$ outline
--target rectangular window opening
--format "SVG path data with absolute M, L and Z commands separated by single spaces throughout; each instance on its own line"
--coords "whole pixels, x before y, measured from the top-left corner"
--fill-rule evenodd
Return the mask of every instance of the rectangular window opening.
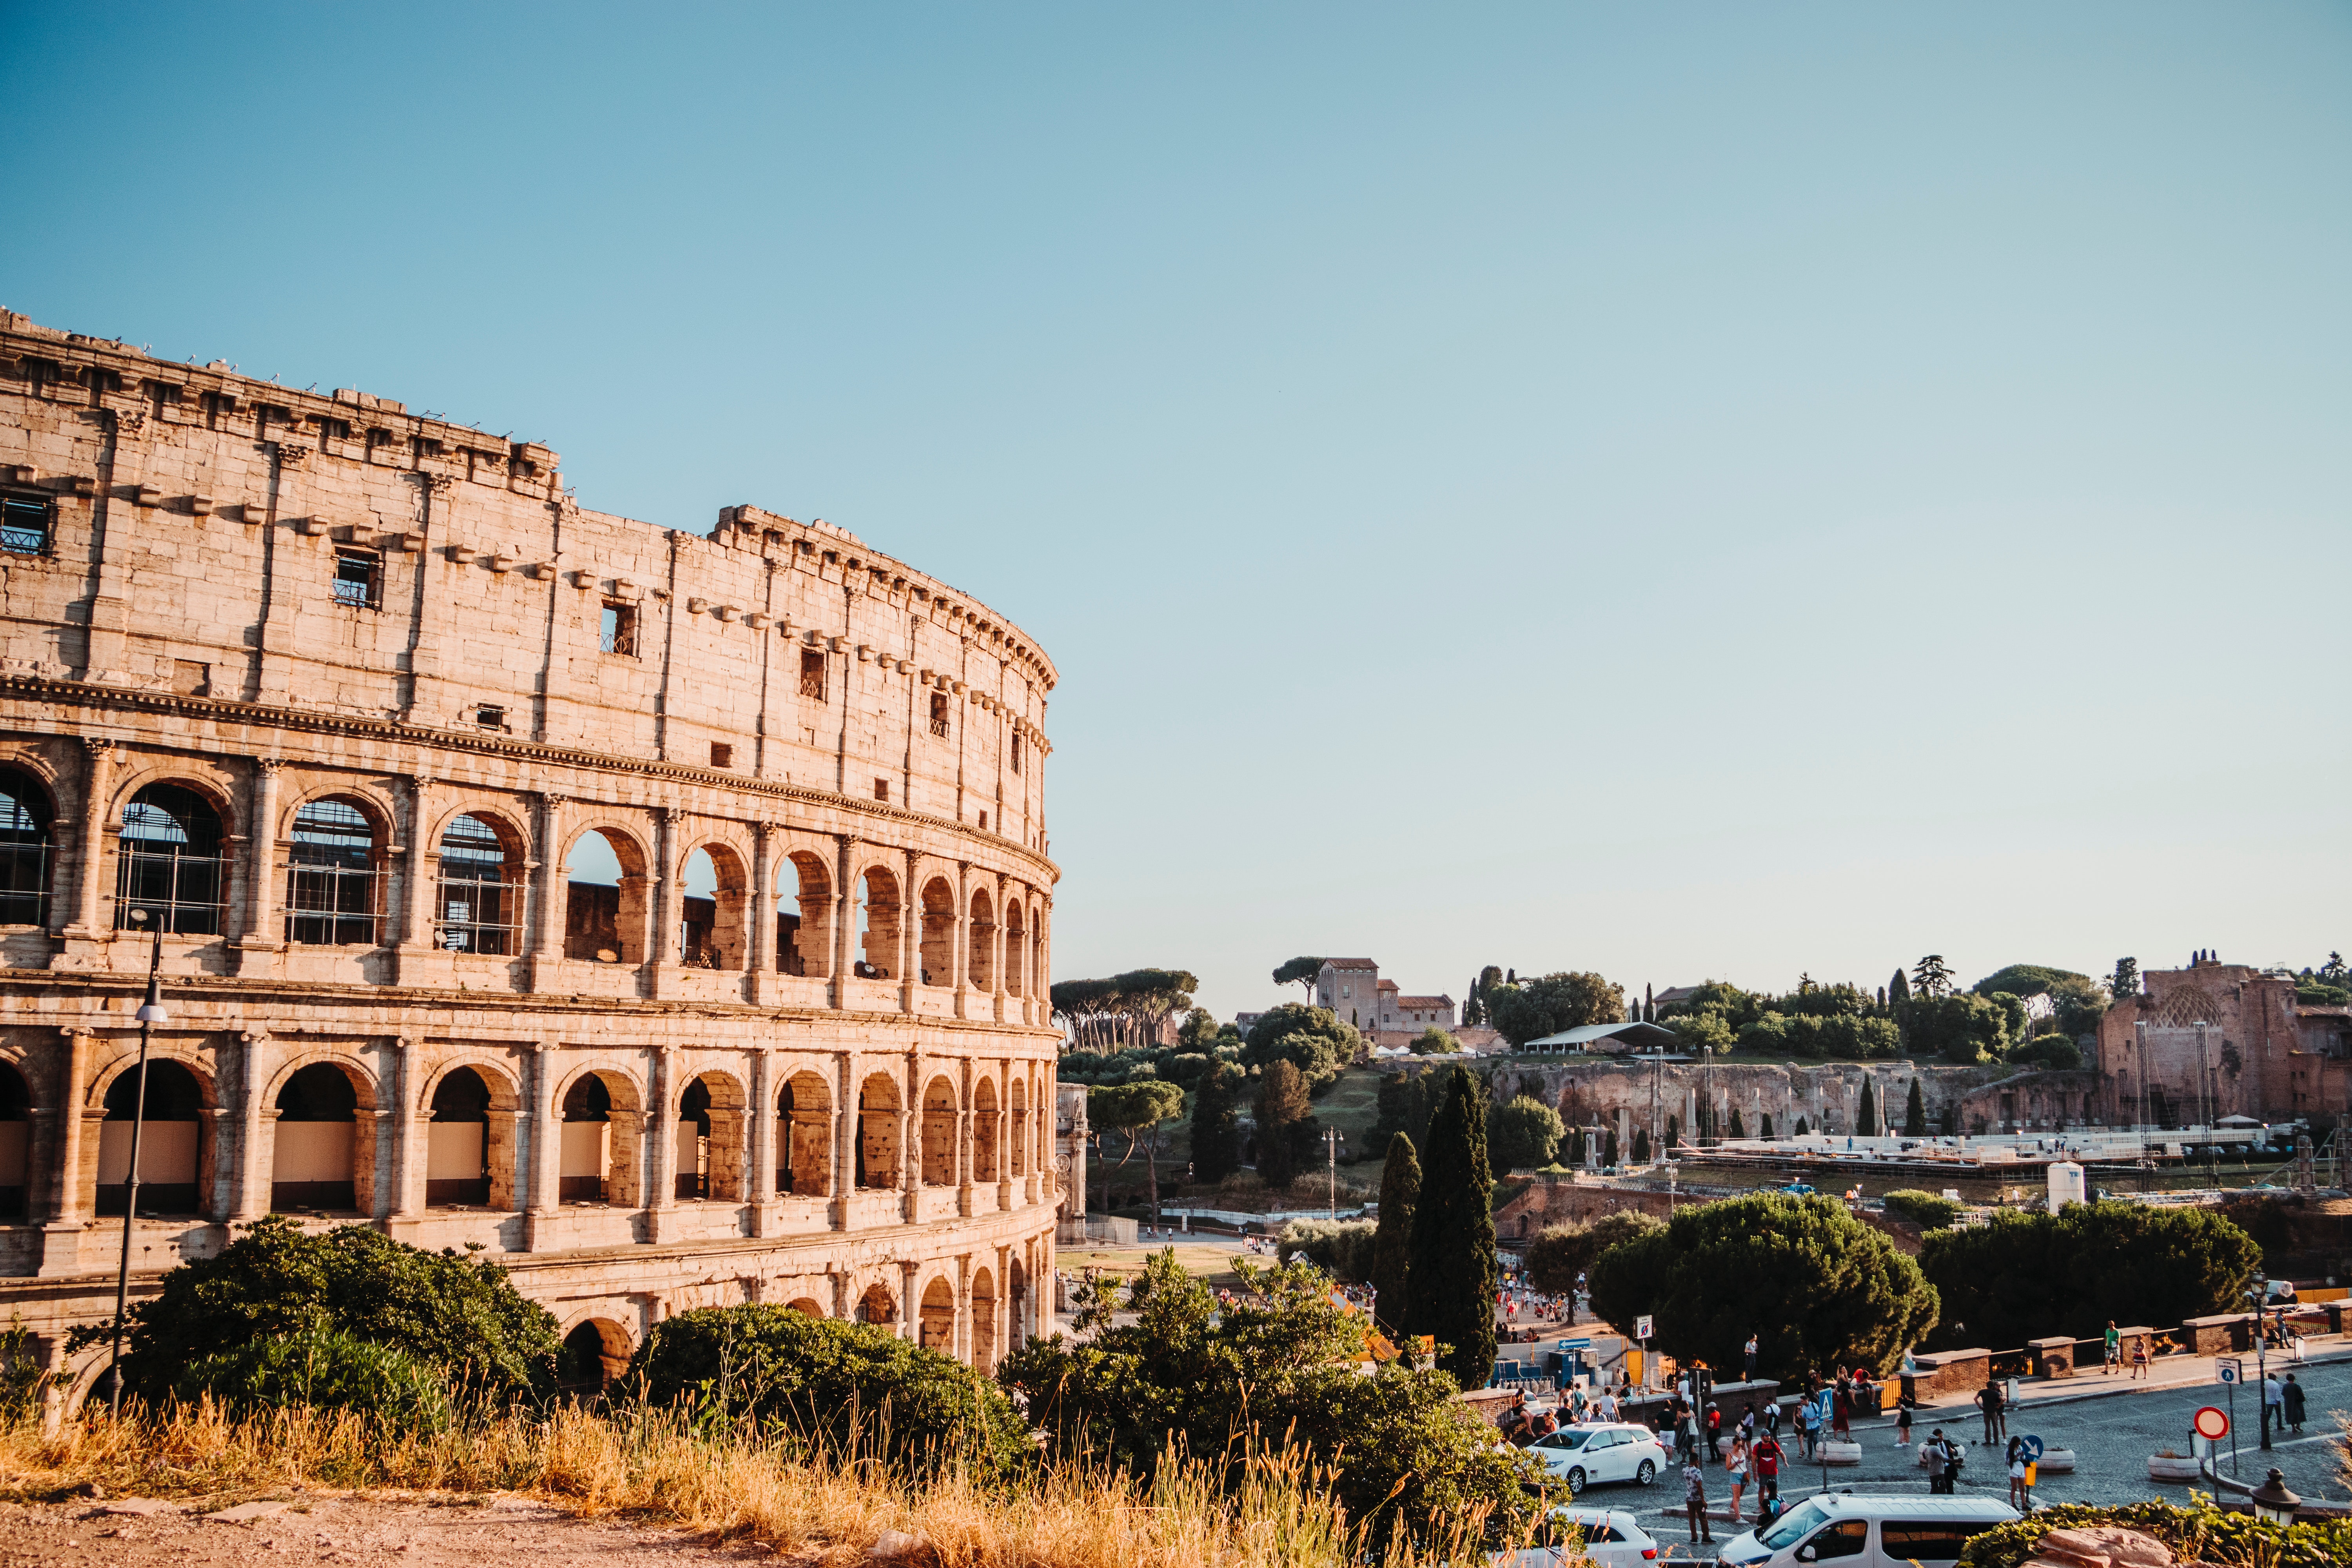
M 1017 774 L 1023 771 L 1023 754 L 1024 745 L 1023 737 L 1017 732 L 1011 737 L 1011 770 Z
M 710 756 L 710 766 L 714 769 L 727 769 L 732 767 L 732 743 L 711 742 L 709 747 Z
M 877 801 L 887 802 L 890 798 L 890 783 L 885 778 L 876 778 L 875 783 L 875 797 Z
M 373 608 L 379 607 L 381 601 L 381 559 L 372 552 L 341 549 L 337 552 L 333 592 L 336 602 L 348 606 Z
M 979 814 L 978 826 L 984 831 L 989 827 L 989 813 L 985 810 L 981 810 Z
M 950 731 L 950 712 L 949 700 L 946 694 L 935 692 L 930 696 L 929 727 L 931 734 L 938 737 L 946 737 Z
M 826 654 L 817 649 L 803 649 L 801 660 L 800 692 L 803 697 L 820 701 L 826 701 Z
M 608 601 L 603 605 L 600 628 L 600 648 L 603 653 L 629 657 L 637 656 L 637 608 L 632 605 Z
M 476 716 L 478 725 L 489 729 L 503 729 L 507 727 L 507 711 L 503 707 L 484 705 L 478 708 Z
M 44 499 L 11 495 L 0 500 L 0 549 L 11 553 L 39 554 L 47 552 L 50 538 L 50 504 Z

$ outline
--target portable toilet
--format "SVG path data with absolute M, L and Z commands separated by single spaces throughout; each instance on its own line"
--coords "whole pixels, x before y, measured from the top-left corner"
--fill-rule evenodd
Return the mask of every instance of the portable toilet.
M 2087 1199 L 2084 1167 L 2068 1160 L 2051 1163 L 2048 1168 L 2048 1211 L 2055 1215 L 2067 1203 L 2085 1203 Z

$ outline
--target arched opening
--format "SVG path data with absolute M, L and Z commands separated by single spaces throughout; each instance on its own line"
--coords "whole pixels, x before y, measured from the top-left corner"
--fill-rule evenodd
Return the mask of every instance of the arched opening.
M 775 950 L 781 973 L 809 977 L 829 976 L 832 963 L 832 892 L 829 876 L 820 858 L 802 850 L 789 856 L 789 868 L 797 884 L 795 893 L 779 895 L 776 904 L 777 934 Z
M 1008 902 L 1005 911 L 1006 926 L 1004 942 L 1005 989 L 1008 995 L 1017 997 L 1024 995 L 1024 920 L 1021 904 L 1015 900 Z
M 992 1375 L 997 1353 L 997 1302 L 992 1274 L 987 1268 L 977 1270 L 972 1281 L 970 1316 L 972 1366 L 983 1376 Z
M 801 1312 L 809 1317 L 822 1319 L 827 1315 L 823 1307 L 814 1298 L 802 1297 L 788 1303 L 788 1310 Z
M 575 839 L 565 862 L 566 895 L 565 956 L 569 959 L 598 963 L 636 964 L 645 962 L 646 865 L 640 848 L 625 836 L 595 828 Z
M 558 1186 L 559 1202 L 572 1204 L 604 1204 L 624 1207 L 638 1207 L 636 1186 L 639 1110 L 634 1085 L 622 1075 L 591 1069 L 579 1075 L 567 1088 L 562 1100 Z
M 993 1184 L 999 1180 L 999 1148 L 1000 1122 L 996 1089 L 992 1079 L 982 1079 L 975 1088 L 971 1127 L 973 1178 L 976 1184 Z
M 305 945 L 373 945 L 378 942 L 381 838 L 372 819 L 351 799 L 331 798 L 307 802 L 296 812 L 289 852 L 284 923 L 286 942 Z
M 737 1202 L 743 1201 L 744 1100 L 739 1086 L 725 1073 L 703 1073 L 688 1084 L 681 1098 L 677 1128 L 676 1198 Z
M 194 1215 L 199 1210 L 203 1089 L 194 1073 L 176 1060 L 150 1058 L 139 1142 L 140 1215 Z M 95 1206 L 98 1215 L 121 1215 L 126 1212 L 134 1110 L 138 1106 L 139 1069 L 135 1064 L 122 1070 L 109 1087 L 104 1099 Z
M 707 845 L 692 850 L 684 863 L 678 952 L 684 966 L 717 970 L 740 970 L 745 963 L 745 934 L 743 916 L 749 881 L 740 858 L 725 845 Z
M 52 843 L 53 807 L 47 792 L 31 776 L 17 769 L 0 769 L 0 924 L 46 925 L 47 920 Z
M 1017 1179 L 1028 1173 L 1027 1153 L 1029 1127 L 1025 1079 L 1016 1079 L 1012 1081 L 1009 1090 L 1011 1122 L 1011 1174 Z
M 610 1320 L 587 1319 L 573 1328 L 564 1338 L 559 1367 L 559 1381 L 564 1392 L 574 1396 L 592 1398 L 602 1394 L 625 1371 L 632 1352 L 626 1331 Z
M 856 1321 L 862 1323 L 883 1326 L 895 1325 L 898 1320 L 895 1300 L 887 1287 L 877 1284 L 869 1288 L 860 1298 L 856 1310 Z
M 278 1116 L 274 1132 L 270 1207 L 278 1211 L 372 1209 L 372 1191 L 364 1204 L 359 1191 L 358 1089 L 351 1077 L 338 1065 L 320 1061 L 298 1070 L 280 1089 L 275 1101 Z
M 444 828 L 439 848 L 438 945 L 446 951 L 507 957 L 520 952 L 523 904 L 523 880 L 520 846 L 509 843 L 494 822 L 474 814 L 460 814 Z
M 954 1346 L 955 1307 L 953 1289 L 944 1277 L 934 1279 L 925 1289 L 920 1304 L 919 1328 L 919 1343 L 925 1348 L 952 1356 Z
M 926 1185 L 953 1185 L 957 1184 L 956 1139 L 958 1117 L 955 1090 L 945 1075 L 934 1077 L 925 1088 L 922 1112 L 922 1180 Z
M 1043 949 L 1043 918 L 1034 910 L 1030 913 L 1027 957 L 1030 994 L 1041 997 L 1049 996 L 1050 991 L 1045 971 Z
M 1016 1254 L 1012 1259 L 1009 1270 L 1010 1280 L 1009 1300 L 1011 1324 L 1009 1338 L 1017 1343 L 1025 1332 L 1029 1292 L 1028 1271 L 1021 1257 Z
M 889 1189 L 900 1185 L 899 1149 L 900 1099 L 897 1086 L 887 1075 L 873 1074 L 860 1087 L 857 1136 L 856 1142 L 856 1184 L 859 1188 Z
M 500 1210 L 511 1208 L 515 1098 L 510 1086 L 472 1067 L 457 1067 L 445 1075 L 434 1089 L 427 1134 L 425 1199 L 428 1206 L 489 1206 Z
M 793 1074 L 781 1089 L 777 1110 L 779 1128 L 777 1188 L 780 1193 L 803 1196 L 828 1196 L 831 1190 L 831 1097 L 824 1080 L 813 1071 Z
M 895 877 L 885 868 L 869 868 L 860 880 L 856 912 L 860 955 L 853 972 L 859 978 L 889 979 L 897 961 L 900 918 L 898 885 Z
M 224 833 L 220 816 L 205 797 L 184 785 L 156 783 L 140 790 L 125 808 L 121 827 L 116 914 L 118 928 L 131 927 L 133 910 L 144 910 L 166 932 L 187 935 L 219 935 L 222 925 L 225 863 L 221 854 Z
M 921 895 L 920 979 L 922 984 L 946 987 L 955 982 L 954 953 L 955 908 L 953 891 L 944 879 L 935 878 L 924 884 Z
M 27 1082 L 13 1064 L 0 1063 L 0 1218 L 22 1220 L 27 1215 L 31 1102 Z
M 993 990 L 995 968 L 993 951 L 995 926 L 992 915 L 992 902 L 985 889 L 974 889 L 970 910 L 968 978 L 971 984 L 982 991 Z

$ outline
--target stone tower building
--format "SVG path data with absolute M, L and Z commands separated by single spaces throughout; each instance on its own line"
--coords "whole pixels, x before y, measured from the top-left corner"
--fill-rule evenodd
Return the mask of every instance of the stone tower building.
M 131 1224 L 136 1289 L 271 1209 L 317 1226 L 362 1220 L 421 1247 L 482 1245 L 558 1317 L 581 1365 L 613 1367 L 661 1316 L 692 1306 L 760 1300 L 878 1322 L 985 1367 L 1037 1322 L 1058 1197 L 1052 1148 L 1057 1036 L 1047 1013 L 1053 886 L 1042 795 L 1052 662 L 997 612 L 837 529 L 734 506 L 701 538 L 581 509 L 547 447 L 492 437 L 355 391 L 311 395 L 0 317 L 0 1312 L 20 1315 L 62 1367 L 65 1331 L 108 1313 L 122 1225 Z M 155 1031 L 136 1217 L 123 1216 L 139 1006 L 156 930 L 171 1021 Z

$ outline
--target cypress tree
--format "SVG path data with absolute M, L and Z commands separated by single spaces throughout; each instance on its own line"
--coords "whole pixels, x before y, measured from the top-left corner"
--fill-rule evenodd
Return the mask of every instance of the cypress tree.
M 1807 1121 L 1803 1116 L 1798 1116 L 1794 1127 L 1794 1136 L 1801 1138 L 1806 1135 L 1808 1131 Z
M 1649 1163 L 1651 1159 L 1650 1139 L 1646 1127 L 1635 1129 L 1633 1152 L 1633 1161 L 1637 1165 Z
M 1307 1091 L 1297 1067 L 1286 1060 L 1276 1060 L 1265 1067 L 1256 1104 L 1257 1170 L 1269 1187 L 1286 1187 L 1296 1169 L 1296 1152 L 1293 1146 L 1294 1130 L 1307 1115 Z
M 1496 1346 L 1495 1303 L 1497 1272 L 1483 1099 L 1471 1074 L 1457 1066 L 1450 1071 L 1430 1128 L 1428 1162 L 1414 1217 L 1407 1287 L 1407 1333 L 1433 1336 L 1439 1345 L 1451 1347 L 1436 1363 L 1465 1389 L 1484 1388 L 1492 1377 Z
M 1736 1139 L 1744 1139 L 1747 1135 L 1744 1128 L 1742 1113 L 1736 1106 L 1731 1111 L 1729 1124 L 1729 1135 Z
M 1908 1092 L 1903 1132 L 1907 1136 L 1925 1136 L 1928 1131 L 1920 1080 L 1915 1077 Z
M 1234 1172 L 1239 1165 L 1239 1134 L 1235 1087 L 1242 1075 L 1238 1068 L 1223 1064 L 1213 1064 L 1199 1083 L 1191 1124 L 1191 1142 L 1195 1180 L 1213 1185 Z
M 1401 1132 L 1392 1135 L 1387 1147 L 1369 1282 L 1374 1287 L 1377 1322 L 1391 1334 L 1402 1333 L 1410 1299 L 1410 1266 L 1414 1219 L 1423 1173 L 1412 1139 Z
M 1769 1140 L 1774 1137 L 1772 1120 L 1769 1113 L 1762 1113 L 1759 1117 L 1759 1127 L 1758 1137 Z
M 1612 1129 L 1607 1131 L 1605 1135 L 1603 1156 L 1603 1163 L 1613 1168 L 1620 1163 L 1620 1153 L 1617 1132 Z
M 1908 980 L 1904 969 L 1898 967 L 1894 973 L 1886 990 L 1886 996 L 1889 1006 L 1898 1006 L 1909 999 L 1910 990 Z
M 1862 1085 L 1856 1126 L 1857 1136 L 1874 1137 L 1877 1132 L 1877 1114 L 1871 1079 L 1865 1077 Z

